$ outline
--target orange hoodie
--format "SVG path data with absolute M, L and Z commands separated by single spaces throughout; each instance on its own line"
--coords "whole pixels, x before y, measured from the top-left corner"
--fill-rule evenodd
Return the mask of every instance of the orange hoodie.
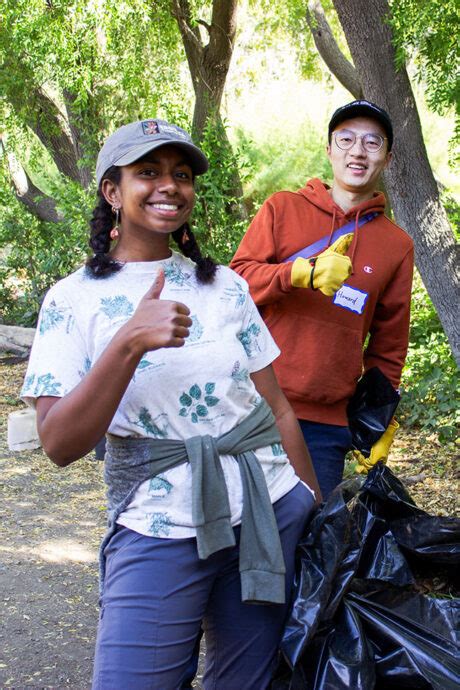
M 230 265 L 248 281 L 251 293 L 281 351 L 281 355 L 274 363 L 275 373 L 298 418 L 322 423 L 347 425 L 346 406 L 363 371 L 377 365 L 394 385 L 398 386 L 407 350 L 413 265 L 413 243 L 404 231 L 384 216 L 385 199 L 383 193 L 376 193 L 373 198 L 344 212 L 333 200 L 326 185 L 317 179 L 312 179 L 298 192 L 279 192 L 271 196 L 262 206 L 249 227 Z M 355 231 L 353 241 L 347 253 L 352 260 L 353 273 L 333 299 L 318 291 L 292 287 L 291 282 L 292 262 L 282 263 L 284 259 L 350 221 L 371 211 L 379 212 L 378 216 Z

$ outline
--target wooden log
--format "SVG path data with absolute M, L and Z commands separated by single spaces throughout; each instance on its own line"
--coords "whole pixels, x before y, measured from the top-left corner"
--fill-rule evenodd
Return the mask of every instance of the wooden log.
M 0 324 L 0 352 L 6 352 L 23 357 L 27 357 L 30 351 L 35 333 L 36 328 L 29 328 L 14 326 Z

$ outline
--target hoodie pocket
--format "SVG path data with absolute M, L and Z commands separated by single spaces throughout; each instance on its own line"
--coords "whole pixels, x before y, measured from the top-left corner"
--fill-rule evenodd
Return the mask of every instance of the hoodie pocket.
M 323 404 L 334 404 L 351 396 L 362 373 L 362 345 L 361 332 L 337 323 L 319 320 L 297 313 L 292 312 L 282 315 L 278 314 L 269 326 L 281 352 L 280 357 L 274 362 L 277 379 L 290 400 L 307 400 Z

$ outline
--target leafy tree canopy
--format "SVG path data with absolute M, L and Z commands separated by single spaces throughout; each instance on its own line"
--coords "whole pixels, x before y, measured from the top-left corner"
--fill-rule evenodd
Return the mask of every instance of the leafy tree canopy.
M 189 90 L 181 77 L 179 66 L 183 60 L 182 43 L 167 0 L 116 2 L 108 0 L 17 0 L 0 0 L 0 56 L 1 66 L 0 87 L 2 94 L 0 116 L 4 129 L 11 130 L 13 124 L 30 125 L 38 106 L 43 107 L 43 92 L 61 109 L 65 106 L 71 110 L 71 119 L 85 140 L 85 153 L 92 159 L 99 143 L 106 133 L 129 119 L 139 119 L 153 112 L 169 114 L 173 111 L 176 119 L 184 120 L 184 101 Z
M 395 36 L 398 59 L 401 65 L 408 57 L 412 58 L 417 69 L 418 78 L 424 82 L 430 107 L 435 111 L 442 114 L 452 107 L 456 108 L 457 120 L 457 133 L 460 135 L 460 74 L 460 45 L 459 41 L 460 25 L 460 12 L 457 0 L 390 0 L 392 15 L 390 20 Z

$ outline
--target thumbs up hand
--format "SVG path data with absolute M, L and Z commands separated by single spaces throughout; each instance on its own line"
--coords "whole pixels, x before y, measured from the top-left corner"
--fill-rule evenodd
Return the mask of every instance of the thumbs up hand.
M 164 272 L 162 268 L 158 273 L 153 283 L 141 299 L 137 308 L 133 315 L 122 328 L 120 332 L 124 330 L 131 348 L 141 357 L 145 352 L 165 347 L 182 347 L 189 334 L 189 328 L 193 323 L 189 316 L 190 311 L 186 305 L 179 302 L 161 299 L 161 295 L 165 282 Z
M 291 282 L 294 287 L 311 287 L 314 291 L 318 289 L 327 296 L 333 296 L 349 276 L 352 270 L 352 265 L 349 257 L 345 255 L 353 239 L 353 233 L 349 233 L 339 238 L 328 248 L 316 257 L 310 259 L 298 258 L 294 261 L 291 271 Z

